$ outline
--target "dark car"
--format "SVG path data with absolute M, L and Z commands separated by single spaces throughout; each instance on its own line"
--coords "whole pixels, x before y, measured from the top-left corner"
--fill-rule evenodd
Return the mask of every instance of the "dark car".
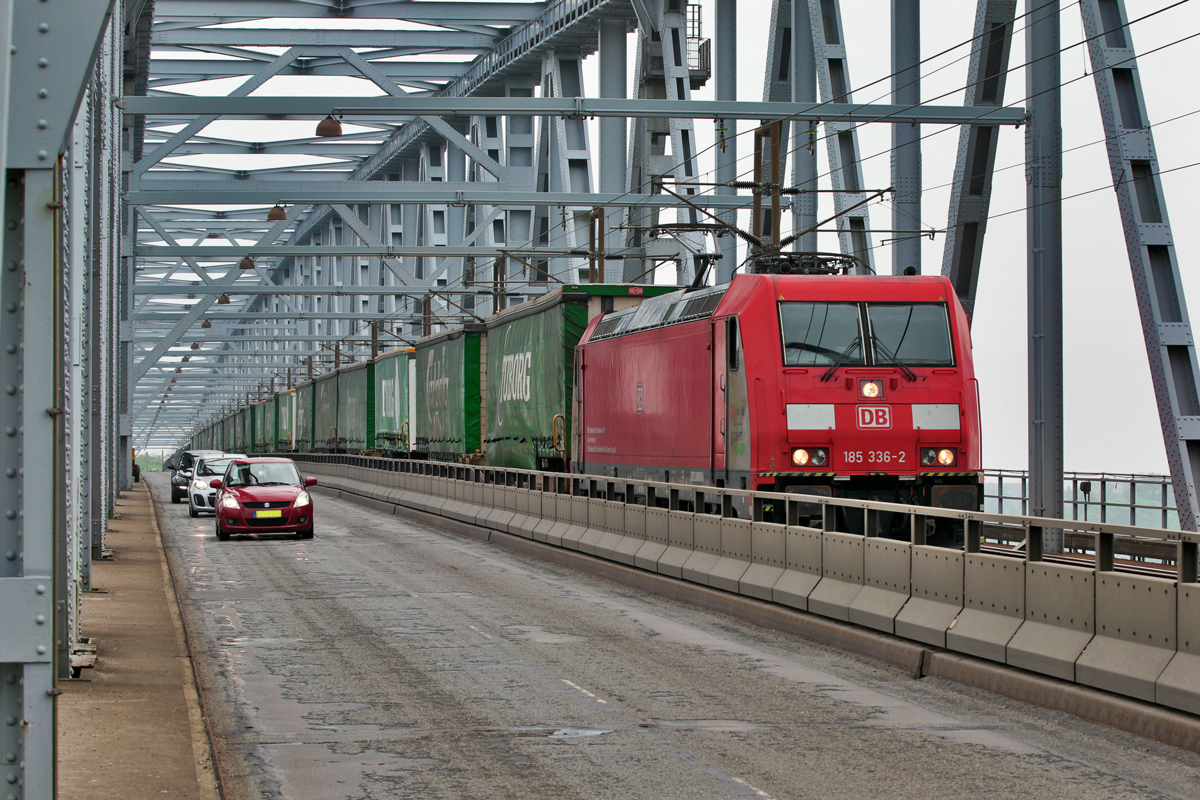
M 177 464 L 171 480 L 171 503 L 176 504 L 187 499 L 188 495 L 188 487 L 191 482 L 194 468 L 197 460 L 207 457 L 216 457 L 222 455 L 221 451 L 202 450 L 186 451 L 178 455 Z
M 313 538 L 313 500 L 306 488 L 317 483 L 314 477 L 301 478 L 294 463 L 289 458 L 238 458 L 229 464 L 223 477 L 208 482 L 216 490 L 216 537 L 224 542 L 233 534 L 270 533 L 295 533 L 298 539 Z

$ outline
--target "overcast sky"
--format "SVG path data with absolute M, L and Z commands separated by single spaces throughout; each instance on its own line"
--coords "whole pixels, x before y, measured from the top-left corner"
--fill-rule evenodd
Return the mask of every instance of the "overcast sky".
M 1106 189 L 1064 201 L 1065 381 L 1065 465 L 1069 471 L 1166 472 L 1166 459 L 1114 192 Z M 1024 469 L 1027 465 L 1026 280 L 1024 130 L 1002 129 L 973 330 L 976 370 L 980 381 L 984 422 L 984 464 L 990 468 Z M 1195 140 L 1200 128 L 1200 113 L 1169 121 L 1200 109 L 1200 91 L 1192 73 L 1200 55 L 1200 38 L 1174 43 L 1200 32 L 1200 4 L 1188 2 L 1131 26 L 1140 73 L 1161 170 L 1165 196 L 1185 290 L 1196 291 L 1200 238 L 1194 222 L 1200 214 L 1200 201 L 1191 189 L 1200 178 Z M 1112 185 L 1086 47 L 1074 46 L 1063 54 L 1064 149 L 1077 148 L 1064 156 L 1063 196 Z M 890 102 L 889 4 L 881 0 L 841 0 L 854 101 Z M 921 228 L 943 229 L 945 223 L 959 132 L 923 126 L 924 196 Z M 739 7 L 739 100 L 761 100 L 770 0 L 741 0 Z M 970 40 L 975 2 L 926 2 L 922 38 L 924 58 Z M 969 50 L 964 46 L 923 65 L 922 98 L 929 99 L 951 91 L 938 104 L 961 104 Z M 858 130 L 864 166 L 866 187 L 890 185 L 889 125 L 873 125 Z M 274 79 L 255 94 L 379 94 L 372 85 L 347 79 L 329 79 L 328 89 L 314 91 L 311 79 Z M 1077 4 L 1063 4 L 1062 45 L 1076 45 L 1084 38 Z M 924 240 L 924 274 L 940 274 L 945 237 Z M 1177 0 L 1125 0 L 1131 21 L 1174 4 Z M 1018 67 L 1009 75 L 1005 103 L 1023 104 L 1025 73 Z M 872 206 L 872 228 L 891 228 L 890 206 L 885 201 Z M 1019 20 L 1009 66 L 1024 63 L 1024 37 Z M 882 273 L 890 270 L 890 251 L 876 236 L 876 267 Z M 587 94 L 596 95 L 596 57 L 586 61 Z M 242 80 L 213 82 L 196 92 L 222 94 Z M 712 143 L 713 123 L 696 122 L 700 147 Z M 713 0 L 703 0 L 705 37 L 713 34 Z M 746 157 L 752 146 L 743 126 L 739 154 Z M 713 153 L 702 153 L 701 170 L 713 169 Z M 832 234 L 820 243 L 824 251 L 838 248 Z M 696 97 L 712 98 L 712 81 Z M 342 19 L 339 26 L 358 27 L 364 23 Z M 826 197 L 820 211 L 826 216 L 832 205 Z M 630 77 L 635 48 L 630 36 Z

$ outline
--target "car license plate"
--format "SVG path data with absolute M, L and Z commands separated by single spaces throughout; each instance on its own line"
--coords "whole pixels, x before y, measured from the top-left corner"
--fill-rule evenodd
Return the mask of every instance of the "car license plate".
M 282 517 L 282 510 L 255 510 L 255 518 L 278 518 Z

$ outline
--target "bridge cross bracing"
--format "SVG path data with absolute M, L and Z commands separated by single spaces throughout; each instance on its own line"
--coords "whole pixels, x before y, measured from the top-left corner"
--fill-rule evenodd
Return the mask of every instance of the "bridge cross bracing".
M 986 306 L 978 293 L 1000 139 L 1022 135 L 1028 146 L 1031 512 L 1061 516 L 1063 423 L 1061 63 L 1058 5 L 981 2 L 964 52 L 970 52 L 964 99 L 923 94 L 920 3 L 894 3 L 890 85 L 867 91 L 851 83 L 847 43 L 856 31 L 836 0 L 777 0 L 752 19 L 766 19 L 762 99 L 738 98 L 739 3 L 715 0 L 711 21 L 673 0 L 564 0 L 560 2 L 391 2 L 260 0 L 49 0 L 37 4 L 0 0 L 0 34 L 11 50 L 3 66 L 3 156 L 7 164 L 0 304 L 3 469 L 0 500 L 0 600 L 34 620 L 0 636 L 0 701 L 31 724 L 20 737 L 0 726 L 0 752 L 20 752 L 22 796 L 48 796 L 53 680 L 70 666 L 70 644 L 79 638 L 78 593 L 85 590 L 119 491 L 130 484 L 130 448 L 175 446 L 209 418 L 341 358 L 360 358 L 370 349 L 371 325 L 389 347 L 539 295 L 557 283 L 586 280 L 586 216 L 596 206 L 607 210 L 605 280 L 632 279 L 654 264 L 673 280 L 688 280 L 707 258 L 717 263 L 713 279 L 728 280 L 743 255 L 731 235 L 630 236 L 619 224 L 695 218 L 650 180 L 664 181 L 728 221 L 745 221 L 751 192 L 703 183 L 741 178 L 753 153 L 748 133 L 761 122 L 782 121 L 784 162 L 777 167 L 794 184 L 834 187 L 829 232 L 801 238 L 814 249 L 820 236 L 881 273 L 922 265 L 917 221 L 931 214 L 920 164 L 926 129 L 953 124 L 961 131 L 941 265 L 970 309 Z M 1154 139 L 1133 46 L 1134 21 L 1122 0 L 1083 0 L 1086 41 L 1182 527 L 1194 531 L 1200 436 L 1196 357 Z M 891 221 L 872 228 L 861 140 L 871 122 L 889 126 L 893 142 Z M 811 193 L 782 203 L 787 226 L 804 231 L 829 215 Z M 1024 99 L 1010 97 L 1011 44 L 1025 43 Z M 316 136 L 315 125 L 328 115 L 340 118 L 341 136 Z M 584 65 L 598 54 L 600 81 Z M 277 203 L 284 219 L 266 218 Z

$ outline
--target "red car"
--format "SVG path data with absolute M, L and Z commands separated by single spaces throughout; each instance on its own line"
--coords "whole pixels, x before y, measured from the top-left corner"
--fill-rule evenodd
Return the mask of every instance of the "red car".
M 294 463 L 289 458 L 239 458 L 229 464 L 223 478 L 210 481 L 210 486 L 217 490 L 215 505 L 217 539 L 227 541 L 231 534 L 270 533 L 295 533 L 299 539 L 313 538 L 313 500 L 306 488 L 318 483 L 314 477 L 301 478 Z

